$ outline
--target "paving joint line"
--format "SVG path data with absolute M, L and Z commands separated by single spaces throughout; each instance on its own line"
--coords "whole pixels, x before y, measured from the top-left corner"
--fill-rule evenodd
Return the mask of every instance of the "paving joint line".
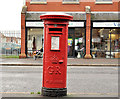
M 74 94 L 78 95 L 76 94 L 81 95 L 120 95 L 120 93 L 68 93 L 68 95 L 73 95 L 71 94 L 76 95 Z M 31 92 L 0 92 L 0 94 L 31 94 Z M 34 92 L 34 94 L 37 94 L 37 92 Z
M 67 64 L 67 66 L 120 66 L 120 64 Z M 0 64 L 0 65 L 4 66 L 8 65 L 6 66 L 43 66 L 43 64 Z

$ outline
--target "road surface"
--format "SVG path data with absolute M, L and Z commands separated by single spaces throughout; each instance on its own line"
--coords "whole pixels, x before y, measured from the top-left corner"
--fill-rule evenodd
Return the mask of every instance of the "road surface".
M 76 94 L 89 95 L 100 95 L 117 96 L 118 94 L 118 67 L 91 67 L 83 66 L 85 67 L 77 66 L 79 67 L 71 66 L 71 67 L 69 66 L 67 70 L 67 83 L 68 93 Z M 42 67 L 38 66 L 5 66 L 0 68 L 0 72 L 2 75 L 2 88 L 1 93 L 5 93 L 6 92 L 10 93 L 21 92 L 37 92 L 41 91 L 42 81 Z

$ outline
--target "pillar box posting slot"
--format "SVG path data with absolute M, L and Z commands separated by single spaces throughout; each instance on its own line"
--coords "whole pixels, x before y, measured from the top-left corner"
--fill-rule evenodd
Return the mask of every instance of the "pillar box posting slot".
M 41 15 L 40 17 L 43 21 L 44 19 L 44 47 L 43 64 L 43 74 L 42 91 L 42 95 L 45 96 L 66 96 L 67 94 L 66 82 L 67 66 L 67 48 L 68 32 L 68 28 L 69 20 L 72 20 L 73 18 L 72 16 L 64 14 L 60 15 L 47 14 L 45 15 Z

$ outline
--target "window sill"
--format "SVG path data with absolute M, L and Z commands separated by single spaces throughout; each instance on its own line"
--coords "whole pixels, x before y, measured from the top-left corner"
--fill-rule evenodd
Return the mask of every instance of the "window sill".
M 112 4 L 114 2 L 110 1 L 108 2 L 95 2 L 95 4 Z
M 62 2 L 62 4 L 81 4 L 78 2 Z
M 30 2 L 30 4 L 47 4 L 47 2 Z

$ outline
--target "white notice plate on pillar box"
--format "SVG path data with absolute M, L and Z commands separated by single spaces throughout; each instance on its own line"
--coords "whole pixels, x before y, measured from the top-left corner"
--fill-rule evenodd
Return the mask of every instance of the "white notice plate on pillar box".
M 51 50 L 59 50 L 59 41 L 60 37 L 58 36 L 51 36 Z

